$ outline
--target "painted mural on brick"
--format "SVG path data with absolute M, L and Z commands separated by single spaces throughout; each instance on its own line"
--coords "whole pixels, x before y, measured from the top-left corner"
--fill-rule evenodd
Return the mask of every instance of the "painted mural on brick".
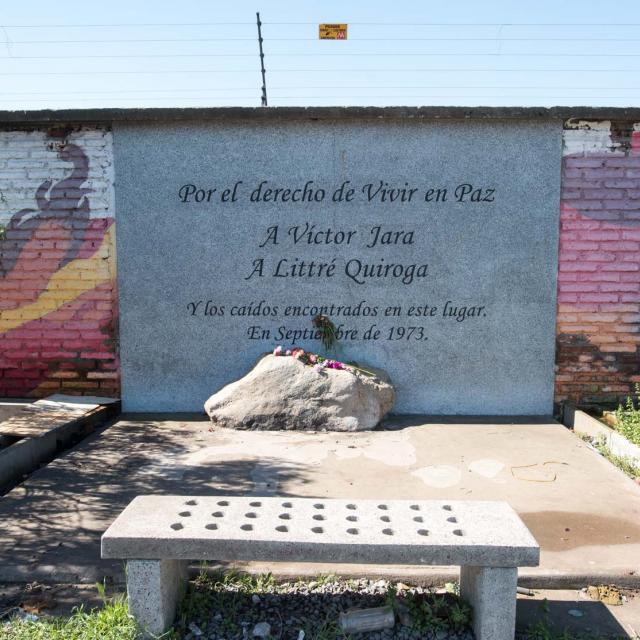
M 580 121 L 566 123 L 564 137 L 557 335 L 557 352 L 556 399 L 585 404 L 617 401 L 633 391 L 633 382 L 640 382 L 640 124 Z
M 119 367 L 117 353 L 117 304 L 115 280 L 115 258 L 112 137 L 108 129 L 84 128 L 77 130 L 23 131 L 0 132 L 0 168 L 3 178 L 0 188 L 0 370 L 0 397 L 42 396 L 57 392 L 109 395 L 118 394 Z

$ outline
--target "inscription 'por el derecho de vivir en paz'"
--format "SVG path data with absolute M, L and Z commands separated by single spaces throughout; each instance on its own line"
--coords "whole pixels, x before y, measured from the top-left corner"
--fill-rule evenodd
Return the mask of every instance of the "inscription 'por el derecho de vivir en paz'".
M 301 185 L 281 186 L 265 180 L 251 184 L 238 180 L 229 185 L 205 187 L 190 183 L 180 186 L 177 193 L 180 204 L 203 205 L 215 211 L 218 207 L 250 205 L 323 205 L 333 207 L 355 202 L 385 207 L 383 211 L 375 210 L 384 221 L 357 226 L 357 216 L 352 227 L 327 225 L 315 220 L 285 224 L 267 221 L 255 226 L 255 254 L 246 265 L 238 265 L 237 277 L 249 283 L 271 278 L 298 281 L 331 281 L 342 278 L 359 286 L 381 281 L 408 286 L 433 276 L 428 262 L 402 260 L 402 250 L 419 243 L 426 226 L 402 226 L 402 207 L 408 205 L 430 211 L 431 207 L 446 203 L 462 206 L 490 207 L 497 194 L 493 186 L 479 186 L 464 182 L 450 186 L 413 187 L 407 182 L 395 187 L 383 179 L 356 186 L 348 179 L 332 187 L 323 186 L 310 179 Z M 487 317 L 487 304 L 458 304 L 451 300 L 425 302 L 419 300 L 407 305 L 396 304 L 383 307 L 363 301 L 356 305 L 315 304 L 311 305 L 281 305 L 263 300 L 253 300 L 236 304 L 204 299 L 188 301 L 187 310 L 191 316 L 286 319 L 306 317 L 320 313 L 334 317 L 406 318 L 406 324 L 381 327 L 374 324 L 363 330 L 338 322 L 337 331 L 342 340 L 428 340 L 424 325 L 415 322 L 436 317 L 449 318 L 459 322 Z M 246 330 L 250 340 L 273 339 L 294 343 L 300 339 L 318 339 L 317 330 L 283 325 L 272 331 L 254 324 Z M 318 258 L 312 252 L 320 248 L 338 250 L 338 256 Z M 390 260 L 388 250 L 383 257 L 375 254 L 378 249 L 397 249 L 400 258 Z M 269 249 L 282 249 L 289 251 L 285 255 L 269 256 Z

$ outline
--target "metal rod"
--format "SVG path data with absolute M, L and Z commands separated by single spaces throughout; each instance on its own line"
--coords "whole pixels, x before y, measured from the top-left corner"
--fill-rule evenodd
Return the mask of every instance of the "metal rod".
M 257 22 L 258 38 L 259 48 L 260 62 L 261 66 L 262 84 L 262 88 L 261 103 L 263 107 L 268 106 L 267 99 L 265 68 L 264 63 L 263 40 L 262 36 L 261 29 L 262 24 L 260 18 L 260 13 L 256 12 Z

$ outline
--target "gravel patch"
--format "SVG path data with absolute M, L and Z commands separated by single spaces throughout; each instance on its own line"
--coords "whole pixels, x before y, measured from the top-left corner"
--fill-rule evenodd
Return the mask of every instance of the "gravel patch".
M 251 578 L 247 576 L 211 577 L 201 574 L 190 586 L 175 625 L 176 636 L 184 640 L 251 640 L 262 637 L 278 640 L 329 640 L 344 638 L 358 640 L 474 640 L 470 629 L 452 630 L 446 621 L 435 620 L 430 628 L 417 629 L 401 624 L 397 615 L 394 628 L 347 635 L 342 632 L 339 622 L 339 614 L 353 608 L 367 608 L 384 606 L 390 602 L 388 592 L 396 586 L 384 580 L 344 580 L 321 578 L 315 581 L 277 584 L 269 577 Z M 432 590 L 399 585 L 398 594 L 430 594 Z M 449 599 L 457 600 L 450 594 Z

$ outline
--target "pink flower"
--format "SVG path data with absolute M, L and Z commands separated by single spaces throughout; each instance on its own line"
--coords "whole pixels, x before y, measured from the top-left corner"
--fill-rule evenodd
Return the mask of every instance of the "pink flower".
M 292 354 L 291 350 L 286 350 L 286 356 L 291 356 L 291 352 Z
M 277 346 L 273 351 L 273 355 L 275 356 L 279 356 L 282 355 L 283 351 L 283 347 L 281 346 Z
M 317 358 L 316 355 L 311 353 L 312 354 L 308 354 L 308 358 L 311 363 L 314 364 L 317 362 Z
M 318 363 L 313 366 L 314 371 L 318 372 L 318 373 L 322 371 L 325 368 L 322 366 L 323 365 Z

